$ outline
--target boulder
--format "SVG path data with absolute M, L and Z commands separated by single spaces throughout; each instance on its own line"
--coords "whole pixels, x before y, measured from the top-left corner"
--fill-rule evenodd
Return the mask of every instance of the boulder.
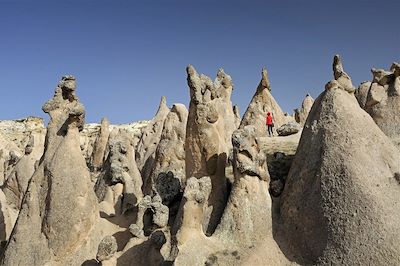
M 298 133 L 301 129 L 301 125 L 296 122 L 290 122 L 283 125 L 277 129 L 277 132 L 279 136 L 286 136 Z
M 99 244 L 97 253 L 96 258 L 98 261 L 102 262 L 102 261 L 110 259 L 117 251 L 118 246 L 117 243 L 117 242 L 114 236 L 107 236 L 103 238 Z

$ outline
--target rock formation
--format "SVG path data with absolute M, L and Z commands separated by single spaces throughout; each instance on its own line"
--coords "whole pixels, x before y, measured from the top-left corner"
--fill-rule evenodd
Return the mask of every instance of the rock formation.
M 152 194 L 152 191 L 157 192 L 161 197 L 164 204 L 169 205 L 175 201 L 184 188 L 186 178 L 185 169 L 185 149 L 186 127 L 188 115 L 188 112 L 186 108 L 183 104 L 174 104 L 165 120 L 160 141 L 155 152 L 154 165 L 149 178 L 144 190 L 145 194 Z
M 85 109 L 76 96 L 76 82 L 73 76 L 64 76 L 56 88 L 54 97 L 42 107 L 51 117 L 46 131 L 42 119 L 31 117 L 14 121 L 0 121 L 0 181 L 5 180 L 0 192 L 0 243 L 1 265 L 101 265 L 105 266 L 130 265 L 388 265 L 400 265 L 400 227 L 399 221 L 400 169 L 400 151 L 393 141 L 398 144 L 400 67 L 395 62 L 389 71 L 372 69 L 373 80 L 362 84 L 355 92 L 349 75 L 344 71 L 340 56 L 335 56 L 333 64 L 334 79 L 327 84 L 325 91 L 314 101 L 308 94 L 296 114 L 297 125 L 292 116 L 284 114 L 272 96 L 267 71 L 263 69 L 261 82 L 241 122 L 237 106 L 233 106 L 230 99 L 233 87 L 231 77 L 220 69 L 214 81 L 204 75 L 199 75 L 192 66 L 187 66 L 187 80 L 190 91 L 190 105 L 174 104 L 170 111 L 162 97 L 158 112 L 152 120 L 122 125 L 110 125 L 105 118 L 101 124 L 84 124 Z M 273 113 L 276 130 L 283 136 L 271 138 L 266 136 L 265 118 L 267 112 Z
M 271 218 L 272 206 L 272 202 L 268 192 L 270 177 L 268 172 L 267 163 L 265 155 L 261 150 L 260 137 L 256 135 L 257 131 L 252 125 L 248 125 L 235 131 L 232 137 L 234 156 L 234 170 L 235 182 L 223 216 L 219 225 L 214 235 L 216 239 L 223 243 L 224 249 L 213 253 L 212 257 L 221 265 L 263 265 L 267 260 L 270 265 L 284 265 L 289 263 L 274 240 L 272 234 L 272 222 Z M 226 253 L 236 256 L 226 256 Z
M 114 129 L 109 136 L 109 150 L 108 157 L 103 167 L 104 169 L 97 181 L 95 187 L 96 194 L 102 207 L 107 207 L 106 210 L 117 208 L 109 214 L 121 214 L 133 209 L 141 200 L 143 196 L 142 189 L 142 178 L 136 164 L 135 157 L 134 148 L 128 134 L 123 130 Z M 122 192 L 121 190 L 118 184 L 122 184 Z
M 307 94 L 303 101 L 301 106 L 299 109 L 295 109 L 295 121 L 301 125 L 303 126 L 305 124 L 306 120 L 314 102 L 314 99 L 308 94 Z
M 292 121 L 284 124 L 276 130 L 279 136 L 287 136 L 298 133 L 301 129 L 301 125 L 296 122 Z
M 26 145 L 25 149 L 25 153 L 17 163 L 5 181 L 2 189 L 6 196 L 8 204 L 10 204 L 14 209 L 19 210 L 21 203 L 29 182 L 35 170 L 35 166 L 43 153 L 44 147 L 44 137 L 40 133 L 35 135 L 30 135 L 29 141 Z
M 166 98 L 162 96 L 158 110 L 154 118 L 150 122 L 144 130 L 136 149 L 136 162 L 139 169 L 142 175 L 144 182 L 147 183 L 147 179 L 149 178 L 151 169 L 154 167 L 154 158 L 157 147 L 160 140 L 163 128 L 164 122 L 170 110 L 166 104 Z
M 266 117 L 268 112 L 272 113 L 275 128 L 278 128 L 286 122 L 288 122 L 283 112 L 271 93 L 271 87 L 267 71 L 264 67 L 262 70 L 262 76 L 261 80 L 251 101 L 244 115 L 240 125 L 242 128 L 247 125 L 253 125 L 255 129 L 258 136 L 265 135 L 267 134 L 266 123 Z
M 14 167 L 18 160 L 22 155 L 22 153 L 20 153 L 19 149 L 13 142 L 6 140 L 0 133 L 0 184 L 2 185 L 9 174 L 12 168 Z
M 400 148 L 400 64 L 394 62 L 391 67 L 390 71 L 385 71 L 381 69 L 372 69 L 373 78 L 372 82 L 363 83 L 359 88 L 356 95 L 361 107 L 365 109 L 371 116 L 375 122 L 388 137 L 392 139 L 395 144 Z
M 348 81 L 333 80 L 328 83 L 325 90 L 316 100 L 307 120 L 300 143 L 282 194 L 278 202 L 279 210 L 274 215 L 276 223 L 274 234 L 284 252 L 293 260 L 300 264 L 337 265 L 398 265 L 400 261 L 400 226 L 398 222 L 400 210 L 398 199 L 400 187 L 395 177 L 400 170 L 399 160 L 400 156 L 399 151 L 374 123 L 370 116 L 360 108 L 349 87 Z
M 334 78 L 336 80 L 343 89 L 350 93 L 354 93 L 355 89 L 352 83 L 350 76 L 344 71 L 342 63 L 339 55 L 335 55 L 333 61 L 333 67 L 332 65 Z
M 109 122 L 107 118 L 103 118 L 101 122 L 101 126 L 99 134 L 94 144 L 92 156 L 91 161 L 91 165 L 95 171 L 101 168 L 103 164 L 105 157 L 105 153 L 108 141 L 108 139 L 110 132 L 109 126 Z
M 83 127 L 85 110 L 83 106 L 79 101 L 75 93 L 76 86 L 75 77 L 65 75 L 57 86 L 54 97 L 43 106 L 43 111 L 49 114 L 50 118 L 45 141 L 45 150 L 39 166 L 35 172 L 30 182 L 15 226 L 6 247 L 2 265 L 35 265 L 76 264 L 85 260 L 90 254 L 88 247 L 90 243 L 88 237 L 98 216 L 95 195 L 90 185 L 90 175 L 80 150 L 79 137 L 79 130 Z
M 212 190 L 208 203 L 208 207 L 205 212 L 206 218 L 203 225 L 208 234 L 212 234 L 222 214 L 228 196 L 227 185 L 227 180 L 225 174 L 225 168 L 228 162 L 228 158 L 231 151 L 231 136 L 235 128 L 235 116 L 230 98 L 233 88 L 231 77 L 220 69 L 214 82 L 207 76 L 198 74 L 192 65 L 187 66 L 187 79 L 190 90 L 190 99 L 189 112 L 186 133 L 185 151 L 187 164 L 186 165 L 186 178 L 194 177 L 199 178 L 206 176 L 210 176 L 212 183 Z

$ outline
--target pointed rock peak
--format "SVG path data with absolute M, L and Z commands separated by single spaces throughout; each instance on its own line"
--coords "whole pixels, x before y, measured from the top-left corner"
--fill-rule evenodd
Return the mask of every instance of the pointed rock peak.
M 340 56 L 338 54 L 334 56 L 333 63 L 333 67 L 334 77 L 336 80 L 341 76 L 344 71 Z
M 240 113 L 239 106 L 238 105 L 234 105 L 233 107 L 233 111 L 235 115 L 235 116 L 240 117 Z
M 103 117 L 101 120 L 101 125 L 107 125 L 108 126 L 109 125 L 109 121 L 107 117 Z
M 188 77 L 194 76 L 198 76 L 198 74 L 196 70 L 193 65 L 189 64 L 186 69 L 186 71 L 188 75 Z
M 232 87 L 233 86 L 232 82 L 232 78 L 227 74 L 225 73 L 223 68 L 220 68 L 217 73 L 217 76 L 215 82 L 215 87 L 217 87 L 220 85 L 221 85 L 226 88 Z
M 223 78 L 226 74 L 227 73 L 225 73 L 223 68 L 219 68 L 217 73 L 217 77 Z
M 162 96 L 160 102 L 156 115 L 157 117 L 160 114 L 164 114 L 162 115 L 165 119 L 165 113 L 169 112 L 169 108 L 166 103 L 166 97 L 164 96 Z
M 166 97 L 164 96 L 162 96 L 160 102 L 160 107 L 162 105 L 166 105 Z
M 342 63 L 339 55 L 335 55 L 333 61 L 333 70 L 334 78 L 337 82 L 338 83 L 338 87 L 341 88 L 350 93 L 354 93 L 355 89 L 352 83 L 350 76 L 344 71 Z M 328 87 L 330 87 L 334 84 L 330 84 Z M 325 85 L 325 89 L 327 89 L 327 85 L 326 87 Z
M 262 69 L 262 78 L 260 82 L 261 88 L 262 89 L 267 88 L 270 92 L 271 90 L 270 82 L 269 80 L 269 76 L 266 68 L 264 66 Z

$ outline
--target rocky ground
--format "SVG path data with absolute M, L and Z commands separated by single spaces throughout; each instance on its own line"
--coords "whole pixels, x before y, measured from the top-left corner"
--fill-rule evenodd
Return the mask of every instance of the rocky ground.
M 56 87 L 54 96 L 43 105 L 42 110 L 51 117 L 46 127 L 42 118 L 31 117 L 12 121 L 0 121 L 0 242 L 1 265 L 328 265 L 400 265 L 400 201 L 400 152 L 399 148 L 400 124 L 400 69 L 398 63 L 393 63 L 389 71 L 372 69 L 373 81 L 362 83 L 357 90 L 343 67 L 340 57 L 335 55 L 332 66 L 333 76 L 316 100 L 308 94 L 293 116 L 284 113 L 273 97 L 267 70 L 263 69 L 255 94 L 242 118 L 231 100 L 233 85 L 232 78 L 220 68 L 214 80 L 197 72 L 193 66 L 187 67 L 187 78 L 191 101 L 188 107 L 178 103 L 169 107 L 164 96 L 153 119 L 124 125 L 113 125 L 105 118 L 98 124 L 84 124 L 85 109 L 77 96 L 76 79 L 72 76 L 64 76 Z M 266 112 L 271 112 L 275 120 L 274 137 L 268 137 L 265 122 Z

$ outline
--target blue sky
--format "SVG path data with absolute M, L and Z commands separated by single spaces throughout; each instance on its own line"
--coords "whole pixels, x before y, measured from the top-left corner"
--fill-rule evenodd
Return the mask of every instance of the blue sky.
M 69 1 L 42 1 L 0 0 L 0 119 L 15 119 L 31 115 L 47 117 L 41 110 L 42 104 L 53 95 L 55 86 L 62 75 L 71 73 L 77 77 L 78 87 L 77 93 L 86 108 L 87 122 L 99 122 L 104 115 L 113 123 L 124 123 L 151 118 L 156 110 L 161 96 L 166 95 L 168 104 L 179 102 L 189 105 L 189 97 L 185 69 L 188 64 L 193 64 L 198 71 L 214 78 L 220 66 L 232 77 L 235 85 L 232 97 L 233 104 L 238 104 L 243 114 L 259 82 L 263 65 L 269 70 L 273 94 L 283 109 L 288 112 L 299 106 L 307 92 L 316 97 L 323 90 L 325 83 L 332 78 L 332 56 L 337 53 L 342 55 L 345 68 L 356 86 L 362 81 L 371 79 L 370 67 L 389 68 L 392 62 L 400 60 L 399 1 L 345 0 L 330 1 L 310 0 L 244 1 L 213 1 L 209 0 L 187 1 L 160 0 L 156 1 L 111 1 L 91 0 Z

